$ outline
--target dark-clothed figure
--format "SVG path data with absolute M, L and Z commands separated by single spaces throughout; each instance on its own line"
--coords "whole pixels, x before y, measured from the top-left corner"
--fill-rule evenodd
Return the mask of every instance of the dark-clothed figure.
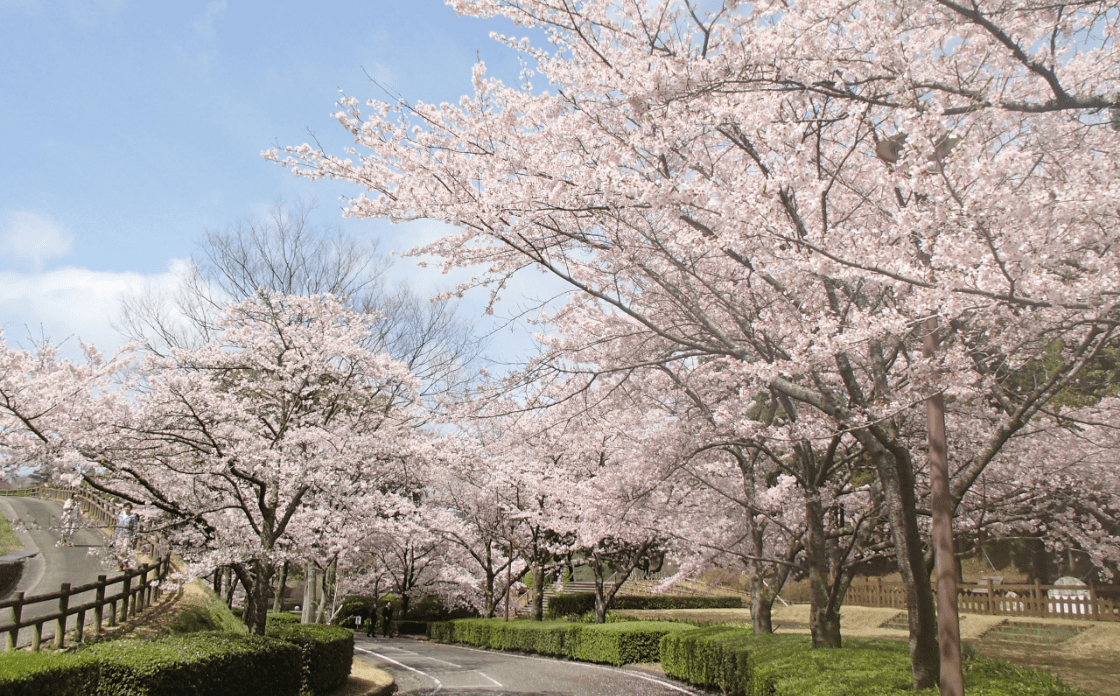
M 382 610 L 383 630 L 383 635 L 388 638 L 391 634 L 391 631 L 393 615 L 393 609 L 390 601 L 386 601 Z

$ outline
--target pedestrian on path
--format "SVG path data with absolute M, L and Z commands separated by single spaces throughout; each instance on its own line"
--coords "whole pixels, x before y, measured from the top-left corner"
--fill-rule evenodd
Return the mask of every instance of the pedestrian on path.
M 126 503 L 117 519 L 113 542 L 114 552 L 123 569 L 129 565 L 129 560 L 135 539 L 139 531 L 139 516 L 132 512 L 132 504 Z
M 390 637 L 392 632 L 393 608 L 390 601 L 386 601 L 382 610 L 383 630 L 384 637 Z
M 61 520 L 61 544 L 64 546 L 72 546 L 72 538 L 79 526 L 81 511 L 79 502 L 76 498 L 76 495 L 72 493 L 63 504 L 62 508 L 63 510 Z

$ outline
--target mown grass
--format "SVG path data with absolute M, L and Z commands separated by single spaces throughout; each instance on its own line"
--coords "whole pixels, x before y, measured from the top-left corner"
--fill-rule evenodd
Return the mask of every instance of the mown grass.
M 22 550 L 22 545 L 17 538 L 8 521 L 3 515 L 0 515 L 0 556 L 15 552 Z

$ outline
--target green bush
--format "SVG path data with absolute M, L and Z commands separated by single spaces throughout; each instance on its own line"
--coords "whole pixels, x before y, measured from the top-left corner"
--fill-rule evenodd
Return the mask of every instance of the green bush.
M 651 596 L 641 595 L 623 595 L 615 597 L 610 606 L 613 610 L 649 610 L 742 608 L 742 602 L 738 596 L 690 596 L 662 595 Z M 547 618 L 557 618 L 594 612 L 596 596 L 592 593 L 574 593 L 553 596 L 548 600 Z
M 353 618 L 357 616 L 362 617 L 363 627 L 371 618 L 376 616 L 376 602 L 372 596 L 352 595 L 345 597 L 331 622 L 331 624 L 351 628 L 357 626 Z
M 915 692 L 911 689 L 910 663 L 906 644 L 900 642 L 846 639 L 844 648 L 836 650 L 814 650 L 808 637 L 788 635 L 755 637 L 749 630 L 718 626 L 668 634 L 661 641 L 662 668 L 668 676 L 696 685 L 719 688 L 731 696 L 898 696 L 908 695 L 936 696 L 940 691 L 932 689 Z M 967 662 L 965 676 L 966 692 L 998 696 L 1068 696 L 1082 693 L 1067 687 L 1051 675 L 1038 670 L 1020 670 L 1001 662 L 980 660 Z
M 323 696 L 345 684 L 350 673 L 354 649 L 353 630 L 316 624 L 302 625 L 292 625 L 278 624 L 267 627 L 267 635 L 299 646 L 302 653 L 300 662 L 301 666 L 300 694 Z
M 574 593 L 568 594 L 556 595 L 548 599 L 547 617 L 551 619 L 574 615 L 580 615 L 595 611 L 595 597 L 593 593 Z
M 7 696 L 81 696 L 94 693 L 99 679 L 100 665 L 93 657 L 83 653 L 68 653 L 58 654 L 16 651 L 0 654 L 0 694 Z
M 426 635 L 429 621 L 422 621 L 406 620 L 404 621 L 397 621 L 395 624 L 396 633 L 403 635 Z
M 521 620 L 506 622 L 500 619 L 465 619 L 448 622 L 433 622 L 429 624 L 429 637 L 438 642 L 453 642 L 498 650 L 508 650 L 571 658 L 585 661 L 618 665 L 639 662 L 656 662 L 659 656 L 659 640 L 667 633 L 691 630 L 691 626 L 670 622 L 627 622 L 597 625 L 579 624 L 562 621 L 536 622 Z
M 266 625 L 278 625 L 282 624 L 286 625 L 293 624 L 300 624 L 301 618 L 299 615 L 286 612 L 268 612 L 266 616 Z
M 582 625 L 580 630 L 574 634 L 569 650 L 571 658 L 583 661 L 616 665 L 651 662 L 657 662 L 660 658 L 660 640 L 667 634 L 693 630 L 691 625 L 672 622 L 639 621 L 594 625 Z
M 137 639 L 99 643 L 79 652 L 95 659 L 100 667 L 96 691 L 85 692 L 99 696 L 270 696 L 297 696 L 299 680 L 299 650 L 297 646 L 270 638 L 221 632 L 201 632 L 149 641 Z
M 645 596 L 626 595 L 616 597 L 611 605 L 611 609 L 622 610 L 650 610 L 742 608 L 741 598 L 737 596 L 683 596 L 667 595 Z

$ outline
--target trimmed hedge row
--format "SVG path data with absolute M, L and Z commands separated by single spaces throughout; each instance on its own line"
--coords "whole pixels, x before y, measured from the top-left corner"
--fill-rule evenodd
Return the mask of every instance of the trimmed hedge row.
M 429 624 L 429 637 L 440 642 L 452 642 L 499 650 L 509 650 L 569 658 L 590 662 L 618 665 L 640 662 L 654 662 L 658 660 L 660 639 L 667 634 L 692 629 L 689 625 L 673 622 L 644 622 L 640 621 L 598 625 L 573 623 L 561 621 L 539 622 L 520 620 L 506 622 L 500 619 L 464 619 L 448 622 L 433 622 Z
M 186 696 L 294 696 L 298 695 L 299 649 L 295 646 L 275 639 L 222 632 L 200 632 L 150 641 L 135 639 L 96 644 L 75 653 L 61 654 L 16 652 L 0 656 L 0 691 L 6 696 L 147 696 L 151 695 Z
M 267 627 L 267 636 L 295 645 L 300 649 L 300 695 L 324 696 L 345 684 L 350 674 L 354 651 L 353 631 L 345 628 L 313 624 L 307 625 L 278 623 Z
M 301 621 L 300 615 L 287 612 L 268 612 L 266 615 L 266 627 L 272 625 L 299 625 Z
M 266 637 L 218 632 L 201 632 L 153 641 L 134 639 L 93 644 L 87 651 L 101 665 L 96 695 L 101 696 L 217 696 L 237 694 L 252 696 L 273 694 L 291 696 L 298 694 L 299 651 L 297 646 Z
M 82 696 L 95 693 L 99 676 L 99 666 L 96 660 L 88 654 L 76 653 L 53 654 L 49 653 L 16 651 L 0 654 L 0 694 L 10 696 Z
M 750 630 L 715 626 L 665 636 L 661 642 L 661 663 L 666 675 L 696 685 L 718 688 L 733 696 L 937 696 L 937 688 L 914 692 L 911 688 L 910 664 L 906 644 L 899 642 L 847 639 L 841 650 L 814 650 L 808 637 L 791 635 L 754 636 Z M 966 692 L 984 693 L 989 696 L 1073 696 L 1085 693 L 1066 686 L 1050 674 L 1037 670 L 1020 670 L 999 661 L 978 660 L 967 663 L 965 677 Z
M 323 696 L 343 685 L 348 678 L 353 656 L 353 631 L 318 625 L 280 625 L 270 626 L 268 637 L 219 631 L 201 631 L 152 640 L 130 639 L 95 644 L 74 653 L 31 653 L 19 651 L 0 655 L 0 692 L 6 696 L 140 696 L 167 694 L 171 696 L 234 696 Z
M 737 596 L 688 596 L 666 595 L 647 596 L 643 595 L 624 595 L 615 597 L 610 608 L 617 610 L 713 609 L 730 608 L 742 608 L 741 598 Z M 559 618 L 564 616 L 579 615 L 594 611 L 595 605 L 595 593 L 574 593 L 549 597 L 547 613 L 549 618 Z

